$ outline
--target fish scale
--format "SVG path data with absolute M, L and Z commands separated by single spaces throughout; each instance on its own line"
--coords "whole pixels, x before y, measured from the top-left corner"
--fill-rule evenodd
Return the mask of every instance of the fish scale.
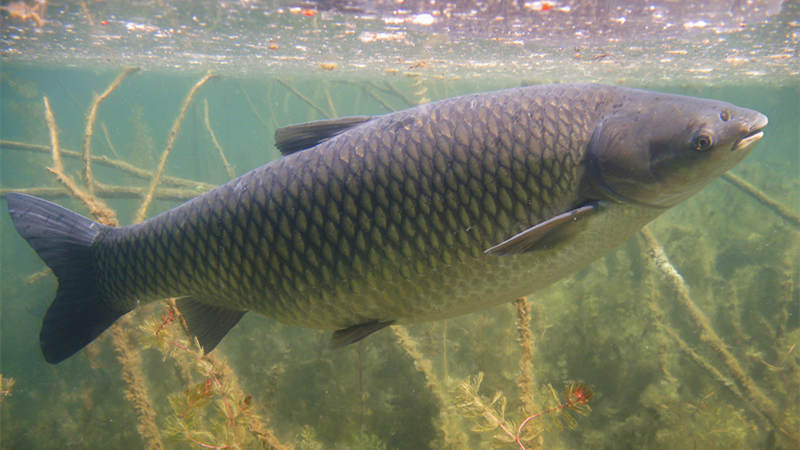
M 46 201 L 17 193 L 8 193 L 9 210 L 16 227 L 59 277 L 59 290 L 43 321 L 40 341 L 46 360 L 57 363 L 75 353 L 139 303 L 175 296 L 191 331 L 208 352 L 247 311 L 257 312 L 288 324 L 334 330 L 333 346 L 350 344 L 390 324 L 447 318 L 507 302 L 568 276 L 613 249 L 668 208 L 684 200 L 744 158 L 763 133 L 768 119 L 760 113 L 723 102 L 601 85 L 544 85 L 457 97 L 377 117 L 358 116 L 290 126 L 276 131 L 276 146 L 287 155 L 140 224 L 119 228 L 106 227 Z
M 288 323 L 336 329 L 366 320 L 400 318 L 413 320 L 458 299 L 437 299 L 415 285 L 430 285 L 442 273 L 475 273 L 469 262 L 483 258 L 485 248 L 566 207 L 577 199 L 577 179 L 582 150 L 573 143 L 588 140 L 591 130 L 585 117 L 568 123 L 559 109 L 568 102 L 572 116 L 587 110 L 580 105 L 595 99 L 570 90 L 546 92 L 551 101 L 529 101 L 544 92 L 520 89 L 491 96 L 477 95 L 427 106 L 424 115 L 415 110 L 387 115 L 320 144 L 315 149 L 294 154 L 247 174 L 203 196 L 140 225 L 102 232 L 95 246 L 108 295 L 115 302 L 187 295 L 221 306 L 259 311 Z M 304 304 L 320 311 L 322 317 L 311 319 Z M 367 303 L 366 311 L 359 310 L 359 298 Z

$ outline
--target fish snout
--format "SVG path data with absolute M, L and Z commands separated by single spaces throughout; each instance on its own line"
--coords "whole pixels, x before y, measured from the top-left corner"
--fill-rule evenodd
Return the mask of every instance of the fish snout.
M 753 114 L 741 123 L 741 136 L 737 142 L 732 146 L 731 150 L 736 151 L 744 149 L 749 149 L 764 136 L 763 129 L 768 125 L 768 117 L 761 113 L 754 111 L 749 111 Z
M 766 127 L 768 123 L 768 117 L 761 113 L 756 112 L 756 115 L 751 128 L 751 131 L 759 131 Z

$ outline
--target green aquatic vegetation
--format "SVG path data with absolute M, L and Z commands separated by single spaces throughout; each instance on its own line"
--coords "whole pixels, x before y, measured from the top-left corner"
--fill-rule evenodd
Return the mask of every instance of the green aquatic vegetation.
M 662 447 L 671 448 L 686 446 L 690 448 L 760 448 L 756 425 L 749 420 L 746 412 L 719 398 L 721 392 L 714 390 L 702 394 L 692 401 L 687 401 L 676 395 L 665 399 L 665 392 L 658 387 L 652 386 L 644 393 L 643 403 L 656 409 L 659 413 L 661 424 L 655 433 L 654 442 Z
M 282 326 L 261 317 L 246 317 L 209 359 L 201 355 L 164 306 L 164 317 L 135 316 L 126 326 L 130 333 L 130 350 L 143 359 L 143 375 L 155 409 L 155 422 L 168 447 L 274 447 L 274 436 L 299 448 L 479 448 L 500 433 L 497 444 L 513 448 L 522 421 L 531 418 L 518 435 L 527 448 L 598 448 L 612 441 L 630 447 L 792 448 L 792 431 L 800 428 L 800 328 L 798 290 L 798 230 L 725 182 L 717 183 L 656 221 L 651 229 L 688 287 L 689 294 L 742 371 L 773 405 L 770 419 L 750 398 L 741 381 L 676 299 L 676 290 L 657 277 L 640 239 L 633 239 L 616 252 L 573 277 L 530 297 L 528 319 L 520 321 L 515 304 L 442 322 L 410 326 L 402 340 L 387 331 L 338 352 L 328 352 L 323 333 Z M 38 364 L 33 358 L 5 358 L 3 372 L 17 380 L 12 396 L 1 403 L 4 443 L 10 448 L 44 448 L 67 444 L 75 446 L 142 446 L 136 431 L 139 418 L 124 396 L 129 387 L 108 344 L 100 344 L 90 358 L 76 357 L 65 371 Z M 252 116 L 244 97 L 236 99 L 230 85 L 204 87 L 217 136 L 235 168 L 251 167 L 276 153 L 265 149 L 262 121 L 273 127 L 317 114 L 274 79 L 249 88 L 261 121 Z M 376 87 L 335 81 L 312 89 L 293 84 L 324 110 L 343 114 L 382 112 L 381 101 L 394 110 L 426 96 L 432 99 L 495 86 L 395 76 L 373 81 Z M 152 136 L 165 136 L 168 124 L 152 120 L 148 98 L 132 97 L 124 84 L 117 93 L 132 106 L 117 116 L 98 111 L 123 159 L 154 167 L 159 145 Z M 30 324 L 28 344 L 18 338 L 3 340 L 38 356 L 33 328 L 46 310 L 44 285 L 54 280 L 45 275 L 37 285 L 24 285 L 21 278 L 42 268 L 38 261 L 3 273 L 2 299 L 32 298 L 28 305 L 3 309 L 4 320 Z M 220 162 L 207 131 L 190 143 L 177 140 L 174 157 L 186 176 L 208 180 L 192 172 L 192 165 Z M 796 181 L 767 170 L 748 160 L 737 173 L 789 206 Z M 550 389 L 564 380 L 582 380 L 597 388 L 590 416 L 571 416 L 570 395 Z M 14 138 L 39 143 L 47 141 L 40 100 L 19 98 L 22 128 L 41 131 Z M 54 185 L 45 158 L 26 154 L 22 164 L 13 164 L 36 185 Z M 98 180 L 140 187 L 153 175 L 116 177 L 117 170 L 97 173 Z M 11 259 L 21 255 L 7 225 L 0 228 Z M 78 142 L 83 129 L 62 128 L 66 142 Z M 113 200 L 124 218 L 138 207 Z M 518 340 L 522 329 L 530 331 L 531 352 Z M 488 410 L 512 435 L 486 420 Z M 93 410 L 113 419 L 114 426 L 99 420 Z M 460 381 L 469 378 L 467 393 L 459 393 Z M 6 179 L 4 188 L 16 187 L 17 179 Z M 188 184 L 195 194 L 208 185 Z M 67 165 L 67 175 L 75 175 L 78 165 Z M 224 354 L 228 366 L 213 358 Z M 484 373 L 480 384 L 470 375 Z M 772 148 L 791 147 L 780 140 Z M 473 426 L 490 430 L 471 434 Z M 265 103 L 263 92 L 275 93 Z M 775 123 L 785 114 L 769 116 Z M 220 102 L 219 91 L 230 97 Z M 202 165 L 197 173 L 211 172 Z
M 298 450 L 323 450 L 325 447 L 317 438 L 314 428 L 309 425 L 304 425 L 297 434 L 295 438 L 296 448 Z
M 196 339 L 190 339 L 180 325 L 183 320 L 177 310 L 171 304 L 159 319 L 147 319 L 141 327 L 143 348 L 157 348 L 165 360 L 170 359 L 177 364 L 186 387 L 171 393 L 167 397 L 172 414 L 166 420 L 163 429 L 165 435 L 173 440 L 187 441 L 205 448 L 247 448 L 257 442 L 277 448 L 281 447 L 272 433 L 263 423 L 261 418 L 255 413 L 251 395 L 244 394 L 238 386 L 235 377 L 223 361 L 210 355 L 205 355 Z
M 5 377 L 0 373 L 0 402 L 1 402 L 8 397 L 12 395 L 12 390 L 16 382 L 15 378 Z
M 499 446 L 517 445 L 521 449 L 540 447 L 542 442 L 535 442 L 549 426 L 538 420 L 544 416 L 550 416 L 552 425 L 558 428 L 565 426 L 570 429 L 576 429 L 578 424 L 571 413 L 586 415 L 591 409 L 588 404 L 592 399 L 593 391 L 582 383 L 570 384 L 560 396 L 551 385 L 545 386 L 552 397 L 548 407 L 517 421 L 510 420 L 506 416 L 507 399 L 501 391 L 497 391 L 491 399 L 480 394 L 480 386 L 483 380 L 483 372 L 460 383 L 455 394 L 455 408 L 466 417 L 474 419 L 477 424 L 471 429 L 476 433 L 492 433 L 492 442 Z

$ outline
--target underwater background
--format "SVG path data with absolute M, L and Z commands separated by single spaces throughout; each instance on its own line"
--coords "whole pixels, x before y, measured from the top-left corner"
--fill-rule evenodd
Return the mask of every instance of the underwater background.
M 719 99 L 763 112 L 770 120 L 763 139 L 746 160 L 692 198 L 671 209 L 614 252 L 571 277 L 510 304 L 450 320 L 390 328 L 342 350 L 328 350 L 329 333 L 286 326 L 249 313 L 209 356 L 203 356 L 186 336 L 169 302 L 156 302 L 133 311 L 84 351 L 56 366 L 44 362 L 37 339 L 42 320 L 58 282 L 11 225 L 4 200 L 0 210 L 0 448 L 296 448 L 300 449 L 541 448 L 800 448 L 800 63 L 800 4 L 790 1 L 628 2 L 244 1 L 229 2 L 93 1 L 49 2 L 29 0 L 2 4 L 0 40 L 0 193 L 29 192 L 88 215 L 87 206 L 58 179 L 68 177 L 83 191 L 82 154 L 88 146 L 94 174 L 93 190 L 123 225 L 133 222 L 166 149 L 169 156 L 148 212 L 150 217 L 281 155 L 272 144 L 276 127 L 345 115 L 380 114 L 455 95 L 537 83 L 602 82 Z M 55 129 L 63 167 L 51 155 Z

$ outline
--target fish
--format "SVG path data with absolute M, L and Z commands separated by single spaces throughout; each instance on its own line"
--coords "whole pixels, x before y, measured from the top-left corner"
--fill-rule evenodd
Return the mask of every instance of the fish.
M 762 137 L 769 119 L 759 112 L 720 101 L 596 83 L 528 86 L 460 96 L 377 116 L 354 116 L 287 126 L 276 131 L 275 144 L 283 156 L 142 223 L 119 227 L 105 226 L 48 201 L 20 193 L 7 193 L 8 210 L 15 227 L 59 279 L 55 297 L 44 317 L 39 338 L 44 360 L 55 364 L 73 355 L 137 305 L 172 297 L 204 351 L 209 353 L 249 310 L 293 326 L 332 331 L 331 348 L 344 347 L 390 325 L 444 319 L 481 310 L 530 294 L 576 272 L 616 248 L 667 209 L 682 202 L 741 161 Z

